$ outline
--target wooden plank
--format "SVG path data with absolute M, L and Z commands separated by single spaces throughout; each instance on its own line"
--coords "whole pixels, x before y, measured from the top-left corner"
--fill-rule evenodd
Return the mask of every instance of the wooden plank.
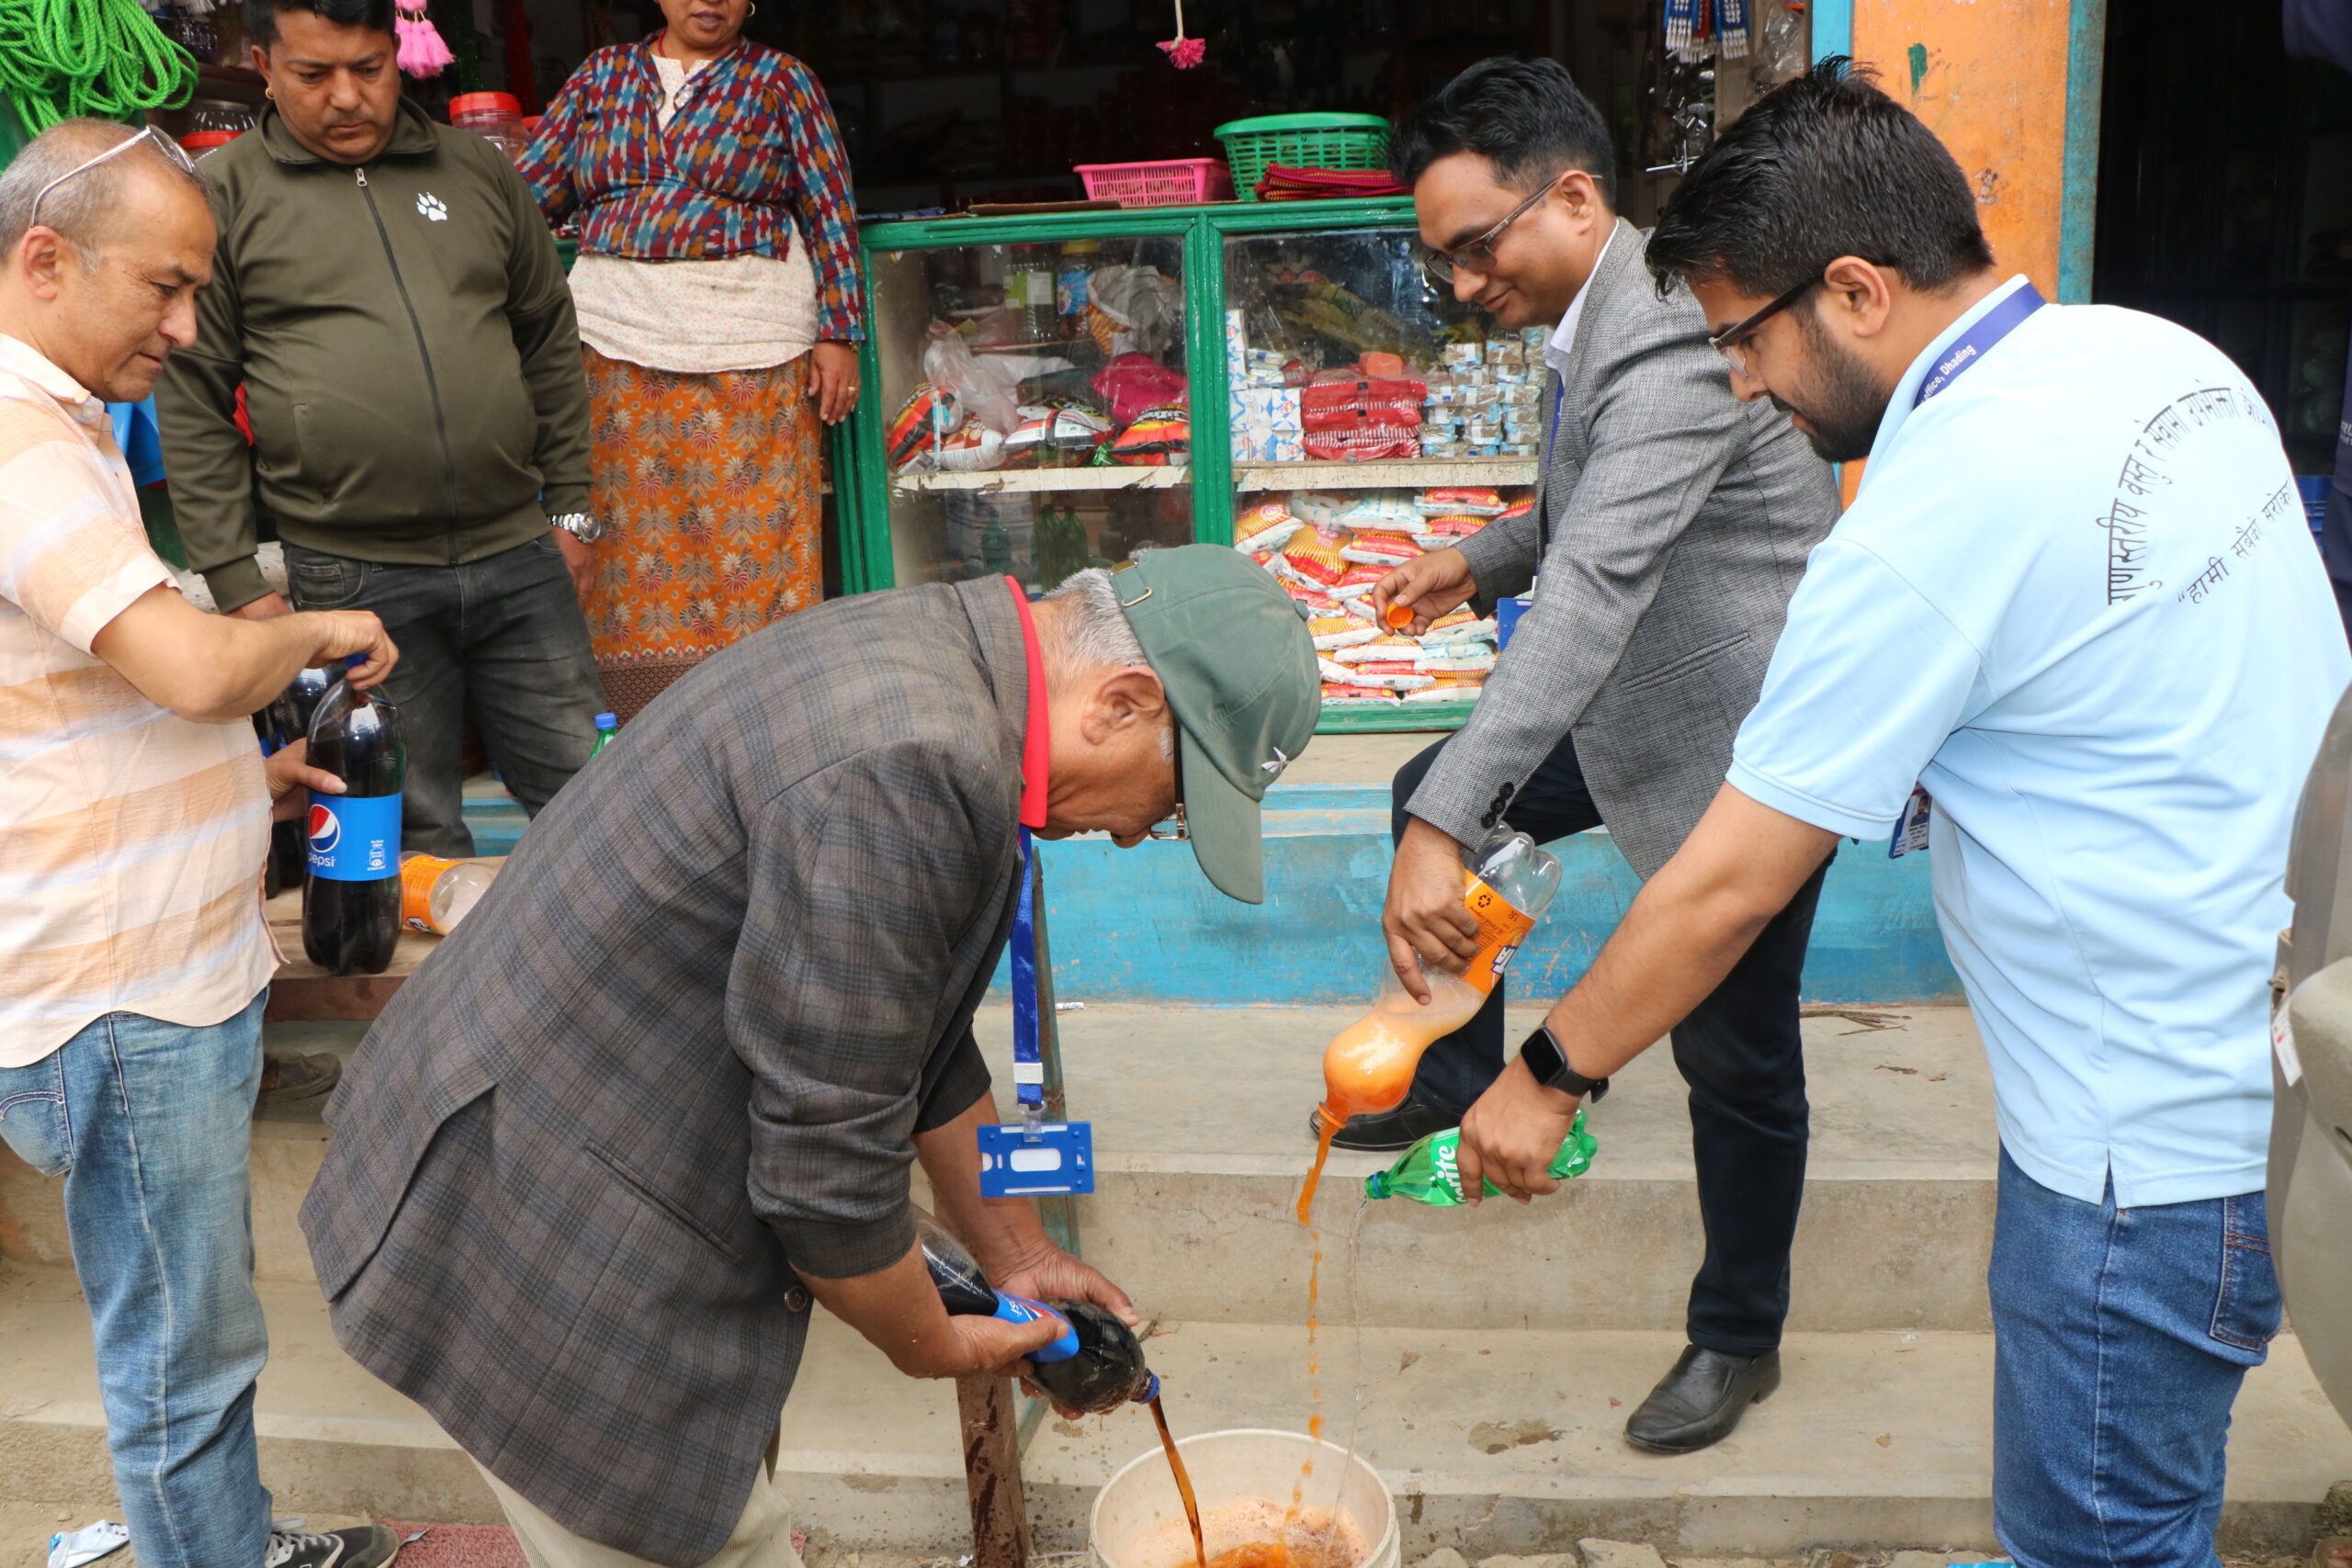
M 1031 1549 L 1020 1462 L 1018 1428 L 1011 1381 L 984 1374 L 968 1374 L 957 1380 L 957 1397 L 975 1549 L 974 1568 L 1025 1568 Z
M 390 965 L 380 975 L 333 976 L 305 956 L 301 930 L 301 890 L 297 886 L 265 902 L 265 916 L 282 959 L 273 979 L 265 1018 L 269 1021 L 366 1021 L 377 1018 L 402 984 L 437 948 L 443 938 L 424 932 L 402 931 Z M 505 857 L 480 857 L 480 863 L 499 868 Z

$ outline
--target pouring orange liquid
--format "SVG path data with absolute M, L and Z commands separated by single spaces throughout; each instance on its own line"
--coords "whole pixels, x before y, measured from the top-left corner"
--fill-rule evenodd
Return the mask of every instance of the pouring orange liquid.
M 1429 1005 L 1419 1004 L 1392 976 L 1374 1008 L 1334 1037 L 1324 1055 L 1326 1096 L 1318 1111 L 1318 1149 L 1298 1206 L 1298 1218 L 1306 1224 L 1334 1134 L 1351 1116 L 1389 1110 L 1402 1102 L 1410 1087 L 1420 1056 L 1430 1044 L 1466 1024 L 1483 1004 L 1487 993 L 1465 978 L 1433 970 L 1425 972 L 1432 995 Z

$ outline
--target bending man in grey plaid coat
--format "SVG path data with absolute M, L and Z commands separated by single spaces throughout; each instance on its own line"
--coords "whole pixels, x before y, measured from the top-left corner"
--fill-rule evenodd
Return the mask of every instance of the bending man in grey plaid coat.
M 301 1216 L 339 1342 L 366 1367 L 423 1404 L 485 1471 L 537 1568 L 639 1562 L 798 1568 L 767 1455 L 817 1302 L 862 1332 L 910 1376 L 942 1377 L 1014 1364 L 1054 1328 L 946 1315 L 915 1246 L 908 1167 L 922 1164 L 941 1217 L 1005 1290 L 1134 1310 L 1115 1286 L 1050 1243 L 1026 1201 L 980 1201 L 975 1128 L 997 1115 L 969 1022 L 1012 928 L 1020 829 L 1107 831 L 1126 846 L 1181 807 L 1204 872 L 1234 897 L 1260 899 L 1259 799 L 1313 735 L 1318 690 L 1308 635 L 1273 580 L 1230 548 L 1198 546 L 1154 552 L 1130 570 L 1083 573 L 1034 608 L 1001 577 L 834 601 L 755 634 L 673 686 L 540 815 L 490 894 L 384 1011 L 333 1102 L 334 1144 Z

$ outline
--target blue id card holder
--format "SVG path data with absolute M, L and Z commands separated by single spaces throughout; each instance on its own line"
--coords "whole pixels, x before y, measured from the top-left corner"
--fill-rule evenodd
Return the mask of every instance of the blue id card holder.
M 1889 859 L 1896 859 L 1910 852 L 1928 848 L 1932 799 L 1924 787 L 1916 784 L 1891 835 L 1888 852 Z
M 1023 1118 L 1020 1123 L 980 1127 L 978 1131 L 981 1193 L 984 1198 L 1027 1197 L 1092 1193 L 1094 1185 L 1091 1124 L 1081 1122 L 1044 1122 L 1044 1078 L 1036 965 L 1035 851 L 1029 829 L 1020 829 L 1019 890 L 1010 943 L 1011 976 L 1014 1015 L 1014 1075 L 1016 1096 Z
M 1091 1126 L 1086 1123 L 1040 1123 L 1034 1128 L 1023 1125 L 983 1126 L 978 1129 L 982 1197 L 990 1198 L 1091 1193 L 1094 1190 Z

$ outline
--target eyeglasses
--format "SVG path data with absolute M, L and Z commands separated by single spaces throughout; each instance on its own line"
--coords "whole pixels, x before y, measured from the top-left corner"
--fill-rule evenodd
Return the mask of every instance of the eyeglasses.
M 151 142 L 183 171 L 191 175 L 195 173 L 194 164 L 177 143 L 154 127 L 150 126 L 51 180 L 35 195 L 27 228 L 39 225 L 41 206 L 47 196 L 62 185 L 144 142 Z
M 1826 280 L 1817 273 L 1784 291 L 1760 309 L 1722 332 L 1709 336 L 1709 345 L 1721 355 L 1742 378 L 1752 378 L 1744 349 L 1745 343 L 1767 320 L 1789 308 L 1807 292 Z
M 1190 836 L 1188 821 L 1183 805 L 1180 800 L 1171 818 L 1172 827 L 1155 825 L 1147 830 L 1147 838 L 1161 841 L 1187 841 Z
M 1482 276 L 1487 276 L 1495 262 L 1494 246 L 1509 226 L 1544 200 L 1557 185 L 1557 175 L 1483 233 L 1449 250 L 1437 250 L 1416 242 L 1420 265 L 1426 278 L 1436 288 L 1451 289 L 1458 267 Z

